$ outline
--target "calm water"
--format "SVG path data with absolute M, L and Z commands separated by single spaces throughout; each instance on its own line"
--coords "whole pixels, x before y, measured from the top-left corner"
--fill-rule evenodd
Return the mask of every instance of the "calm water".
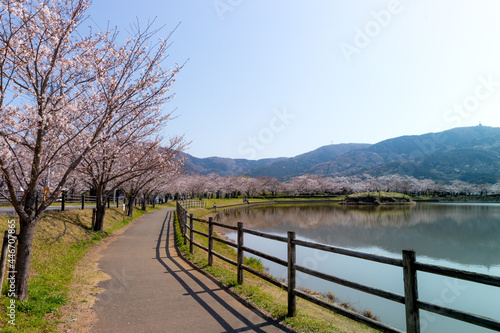
M 244 222 L 246 227 L 270 233 L 285 235 L 287 231 L 295 231 L 298 238 L 401 259 L 402 249 L 415 249 L 418 262 L 429 263 L 493 275 L 500 276 L 500 204 L 419 204 L 407 207 L 364 207 L 358 208 L 316 204 L 307 205 L 264 207 L 226 211 L 220 214 L 219 220 L 228 224 L 234 224 L 238 221 Z M 500 320 L 500 289 L 431 274 L 418 272 L 419 299 Z M 297 247 L 297 264 L 371 286 L 403 294 L 403 280 L 401 268 L 304 248 Z M 331 290 L 339 301 L 348 301 L 360 310 L 371 309 L 382 321 L 405 331 L 404 306 L 396 303 L 298 273 L 297 284 L 324 293 Z M 492 331 L 434 314 L 421 311 L 421 332 L 490 332 Z M 286 244 L 245 234 L 245 245 L 286 260 Z M 286 279 L 286 268 L 263 259 L 272 275 Z M 235 234 L 229 233 L 229 237 L 235 239 Z

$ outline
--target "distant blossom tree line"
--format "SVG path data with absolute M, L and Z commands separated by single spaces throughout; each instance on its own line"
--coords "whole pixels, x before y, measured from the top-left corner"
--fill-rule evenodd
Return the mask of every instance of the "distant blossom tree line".
M 458 180 L 442 183 L 427 179 L 419 179 L 409 176 L 391 175 L 376 177 L 367 174 L 356 176 L 323 177 L 309 174 L 295 177 L 285 181 L 265 176 L 256 178 L 252 178 L 244 176 L 221 176 L 213 174 L 210 175 L 184 175 L 173 180 L 169 187 L 170 195 L 175 197 L 196 198 L 228 198 L 242 196 L 250 197 L 255 196 L 302 196 L 339 195 L 373 191 L 382 191 L 399 192 L 414 195 L 485 195 L 500 194 L 500 182 L 493 184 L 473 184 Z

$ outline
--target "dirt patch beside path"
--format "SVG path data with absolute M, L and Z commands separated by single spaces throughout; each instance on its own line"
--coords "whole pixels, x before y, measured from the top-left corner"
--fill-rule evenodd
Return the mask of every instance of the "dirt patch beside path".
M 118 230 L 91 248 L 85 256 L 78 263 L 73 274 L 73 279 L 69 287 L 68 303 L 61 308 L 61 322 L 57 328 L 58 332 L 75 332 L 88 333 L 97 319 L 97 314 L 92 308 L 97 299 L 97 295 L 105 290 L 96 286 L 101 282 L 112 278 L 100 270 L 98 262 L 102 255 L 102 251 L 105 249 L 135 222 L 135 221 Z

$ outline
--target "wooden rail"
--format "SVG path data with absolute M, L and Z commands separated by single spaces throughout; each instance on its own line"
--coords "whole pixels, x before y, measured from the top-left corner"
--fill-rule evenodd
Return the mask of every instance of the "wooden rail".
M 14 271 L 14 268 L 7 269 L 8 265 L 8 261 L 12 263 L 16 261 L 11 259 L 13 255 L 15 259 L 15 252 L 18 234 L 17 236 L 15 228 L 10 231 L 5 229 L 2 245 L 0 260 L 0 286 L 2 286 L 5 273 L 10 271 Z M 7 260 L 9 256 L 11 260 Z M 10 246 L 10 251 L 8 250 Z
M 206 202 L 202 200 L 198 199 L 185 199 L 187 200 L 182 200 L 178 202 L 186 209 L 193 208 L 206 208 Z
M 296 289 L 296 271 L 314 276 L 321 279 L 384 298 L 405 305 L 406 329 L 407 333 L 420 333 L 420 310 L 429 311 L 444 316 L 500 332 L 500 321 L 418 300 L 418 290 L 417 271 L 425 272 L 497 287 L 500 287 L 500 277 L 416 262 L 415 250 L 402 250 L 402 260 L 333 246 L 296 239 L 295 232 L 288 232 L 287 237 L 270 234 L 246 228 L 239 221 L 237 227 L 215 222 L 210 218 L 209 220 L 195 219 L 192 214 L 188 216 L 187 210 L 177 202 L 177 214 L 185 246 L 189 240 L 191 254 L 194 246 L 201 248 L 208 252 L 208 265 L 213 265 L 213 255 L 237 267 L 237 277 L 239 285 L 244 283 L 243 271 L 247 271 L 287 291 L 288 295 L 288 316 L 294 316 L 296 312 L 296 300 L 297 296 L 330 310 L 385 332 L 402 332 L 394 328 L 338 306 L 327 302 Z M 296 264 L 297 246 L 309 248 L 399 267 L 403 268 L 404 295 L 399 295 L 395 293 L 368 286 L 304 267 Z M 288 268 L 288 276 L 287 285 L 244 265 L 243 259 L 246 252 L 266 259 Z M 272 240 L 287 243 L 287 261 L 253 249 L 244 246 L 244 233 Z M 237 249 L 237 262 L 229 259 L 213 251 L 213 241 L 217 241 Z M 214 226 L 237 231 L 237 243 L 228 241 L 214 236 L 213 231 Z M 195 233 L 208 238 L 209 248 L 197 244 L 194 240 Z M 209 233 L 205 233 L 195 230 L 193 221 L 208 224 Z
M 81 204 L 81 209 L 84 209 L 86 203 L 91 203 L 96 204 L 96 196 L 91 196 L 82 194 L 74 195 L 69 194 L 62 192 L 60 196 L 54 202 L 55 204 L 60 203 L 61 205 L 61 211 L 64 211 L 66 208 L 66 204 L 72 203 L 73 204 Z M 38 207 L 40 200 L 44 195 L 40 193 L 37 193 L 35 199 L 35 206 Z M 0 203 L 11 203 L 7 198 L 6 194 L 2 194 L 4 195 L 0 195 Z M 16 193 L 18 201 L 22 199 L 22 192 L 18 192 Z M 109 208 L 109 201 L 108 206 Z

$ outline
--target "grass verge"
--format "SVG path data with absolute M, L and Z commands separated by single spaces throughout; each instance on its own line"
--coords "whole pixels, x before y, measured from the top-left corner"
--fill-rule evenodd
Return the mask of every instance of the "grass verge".
M 121 208 L 111 208 L 106 211 L 104 228 L 104 232 L 91 232 L 92 209 L 57 212 L 46 212 L 36 229 L 32 253 L 32 259 L 30 271 L 29 299 L 24 301 L 16 301 L 16 311 L 15 326 L 9 323 L 10 318 L 6 314 L 6 309 L 11 300 L 7 296 L 7 282 L 4 283 L 0 300 L 0 332 L 58 332 L 57 326 L 64 320 L 77 320 L 75 318 L 63 316 L 61 309 L 67 304 L 72 302 L 72 290 L 74 279 L 73 273 L 78 263 L 93 246 L 99 243 L 117 230 L 127 225 L 134 219 L 144 214 L 141 210 L 135 209 L 133 218 L 127 217 L 123 218 L 123 212 Z M 7 227 L 7 221 L 13 218 L 1 216 L 0 221 L 0 232 L 2 236 Z M 81 302 L 89 301 L 82 298 Z

